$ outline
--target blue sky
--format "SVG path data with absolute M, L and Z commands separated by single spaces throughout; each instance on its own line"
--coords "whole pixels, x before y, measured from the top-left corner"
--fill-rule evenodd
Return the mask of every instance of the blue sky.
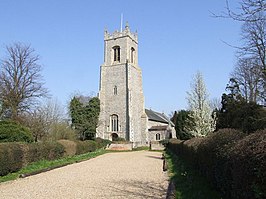
M 132 31 L 137 30 L 139 39 L 139 64 L 143 72 L 143 86 L 145 98 L 145 106 L 161 112 L 169 113 L 173 111 L 187 108 L 186 92 L 190 90 L 190 85 L 193 75 L 198 71 L 202 72 L 211 99 L 220 98 L 225 89 L 229 76 L 235 63 L 235 50 L 227 45 L 223 41 L 235 45 L 239 44 L 240 24 L 231 20 L 211 17 L 211 12 L 218 13 L 224 11 L 225 1 L 221 0 L 206 0 L 202 1 L 196 0 L 185 1 L 171 0 L 137 0 L 133 1 L 123 0 L 96 0 L 47 0 L 43 1 L 29 0 L 0 0 L 0 58 L 4 57 L 4 45 L 16 42 L 30 44 L 41 57 L 40 62 L 43 66 L 42 74 L 46 83 L 45 85 L 50 91 L 51 95 L 65 105 L 73 93 L 78 92 L 85 94 L 97 94 L 99 87 L 99 80 L 100 66 L 103 62 L 103 37 L 105 27 L 110 33 L 120 29 L 120 17 L 123 12 L 124 22 L 128 21 Z M 236 1 L 233 1 L 232 7 L 236 7 Z

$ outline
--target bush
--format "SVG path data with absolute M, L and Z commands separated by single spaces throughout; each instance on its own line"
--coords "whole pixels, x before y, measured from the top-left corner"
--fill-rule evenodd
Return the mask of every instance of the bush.
M 97 139 L 96 137 L 94 141 L 97 143 L 97 148 L 99 149 L 100 148 L 104 148 L 108 145 L 111 144 L 111 141 L 106 139 L 103 139 L 98 137 Z
M 51 127 L 50 132 L 47 138 L 45 139 L 49 140 L 53 140 L 54 141 L 63 139 L 66 140 L 76 140 L 77 136 L 76 132 L 68 125 L 64 123 L 54 123 Z
M 61 144 L 57 142 L 40 142 L 38 143 L 33 143 L 29 145 L 29 149 L 28 154 L 29 163 L 38 161 L 43 160 L 54 160 L 64 156 L 64 146 Z
M 118 137 L 114 137 L 113 140 L 115 142 L 126 142 L 125 138 Z
M 222 193 L 228 197 L 231 189 L 231 173 L 230 169 L 231 165 L 230 156 L 233 146 L 246 135 L 238 130 L 230 129 L 222 129 L 214 133 L 202 140 L 197 150 L 197 165 L 200 169 L 200 172 L 210 180 Z
M 18 170 L 24 166 L 25 162 L 25 156 L 23 144 L 17 143 L 0 143 L 0 176 L 6 175 L 7 174 L 11 172 L 14 172 Z
M 265 130 L 261 130 L 244 138 L 238 142 L 236 144 L 232 149 L 231 154 L 232 168 L 231 166 L 232 174 L 232 190 L 231 192 L 232 198 L 240 197 L 241 198 L 266 198 L 266 128 Z
M 76 155 L 82 154 L 95 151 L 97 149 L 97 145 L 95 141 L 89 140 L 85 140 L 87 141 L 76 141 Z
M 11 172 L 15 172 L 22 168 L 30 163 L 35 162 L 42 160 L 53 160 L 58 159 L 65 156 L 69 156 L 82 154 L 90 152 L 95 151 L 100 145 L 95 142 L 90 140 L 86 141 L 75 141 L 77 142 L 66 140 L 61 140 L 57 142 L 54 141 L 50 142 L 28 143 L 0 143 L 0 176 L 6 175 Z M 105 140 L 101 140 L 102 143 L 101 146 L 108 142 Z
M 266 198 L 266 180 L 266 130 L 260 131 L 247 136 L 238 130 L 228 129 L 222 129 L 217 132 L 210 135 L 205 138 L 194 138 L 185 142 L 175 139 L 171 139 L 167 147 L 173 152 L 183 158 L 186 162 L 197 170 L 208 179 L 223 194 L 225 198 Z
M 76 144 L 77 145 L 74 141 L 66 140 L 58 140 L 58 142 L 64 146 L 64 156 L 72 156 L 76 154 L 76 146 L 77 148 Z
M 32 142 L 33 140 L 33 138 L 31 132 L 25 127 L 14 122 L 8 121 L 0 121 L 0 142 Z

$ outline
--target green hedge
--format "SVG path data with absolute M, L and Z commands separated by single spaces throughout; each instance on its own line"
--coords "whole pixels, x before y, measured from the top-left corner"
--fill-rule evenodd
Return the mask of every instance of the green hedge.
M 89 152 L 95 151 L 97 149 L 97 145 L 95 141 L 89 140 L 85 140 L 87 141 L 76 141 L 76 153 L 77 155 L 82 154 Z
M 0 142 L 31 142 L 33 141 L 33 137 L 30 131 L 25 127 L 21 125 L 11 121 L 0 121 Z
M 188 164 L 192 166 L 208 179 L 211 183 L 215 185 L 219 191 L 223 194 L 225 198 L 239 198 L 243 199 L 247 198 L 266 198 L 266 130 L 257 132 L 249 135 L 248 136 L 239 131 L 231 129 L 223 129 L 205 138 L 196 138 L 186 141 L 182 141 L 174 139 L 171 139 L 167 147 L 176 154 L 183 158 Z
M 41 142 L 39 143 L 33 143 L 29 145 L 28 156 L 28 163 L 35 162 L 42 160 L 54 160 L 64 156 L 64 150 L 65 150 L 63 145 L 57 142 Z
M 96 140 L 94 140 L 97 144 L 97 148 L 104 148 L 112 143 L 112 141 L 106 139 L 98 138 L 100 137 L 94 139 Z
M 9 173 L 17 171 L 30 163 L 42 160 L 51 160 L 58 159 L 65 156 L 72 156 L 95 151 L 96 149 L 103 148 L 107 141 L 102 140 L 98 139 L 97 142 L 89 140 L 87 141 L 78 141 L 60 140 L 57 142 L 53 141 L 53 142 L 26 143 L 20 143 L 16 142 L 10 143 L 0 143 L 0 177 Z
M 8 174 L 10 172 L 16 171 L 23 167 L 24 160 L 24 156 L 22 144 L 16 143 L 1 143 L 0 146 L 0 176 Z

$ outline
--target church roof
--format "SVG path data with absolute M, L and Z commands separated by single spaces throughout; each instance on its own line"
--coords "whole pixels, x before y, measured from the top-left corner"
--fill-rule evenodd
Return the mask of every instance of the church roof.
M 169 125 L 165 125 L 163 126 L 153 126 L 149 129 L 147 130 L 152 131 L 163 131 L 167 130 L 168 126 Z
M 171 125 L 174 126 L 174 125 L 167 116 L 163 113 L 156 112 L 150 109 L 145 109 L 146 115 L 148 116 L 148 120 L 160 122 L 168 124 L 170 120 Z

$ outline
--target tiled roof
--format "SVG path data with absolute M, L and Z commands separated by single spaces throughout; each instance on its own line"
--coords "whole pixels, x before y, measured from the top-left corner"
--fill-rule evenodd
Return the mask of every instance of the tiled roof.
M 148 130 L 151 131 L 158 131 L 167 130 L 168 125 L 163 125 L 165 126 L 153 126 Z
M 145 109 L 145 111 L 148 117 L 148 120 L 160 122 L 167 124 L 169 123 L 169 120 L 171 124 L 173 127 L 174 125 L 166 115 L 165 114 L 156 112 L 150 109 Z

